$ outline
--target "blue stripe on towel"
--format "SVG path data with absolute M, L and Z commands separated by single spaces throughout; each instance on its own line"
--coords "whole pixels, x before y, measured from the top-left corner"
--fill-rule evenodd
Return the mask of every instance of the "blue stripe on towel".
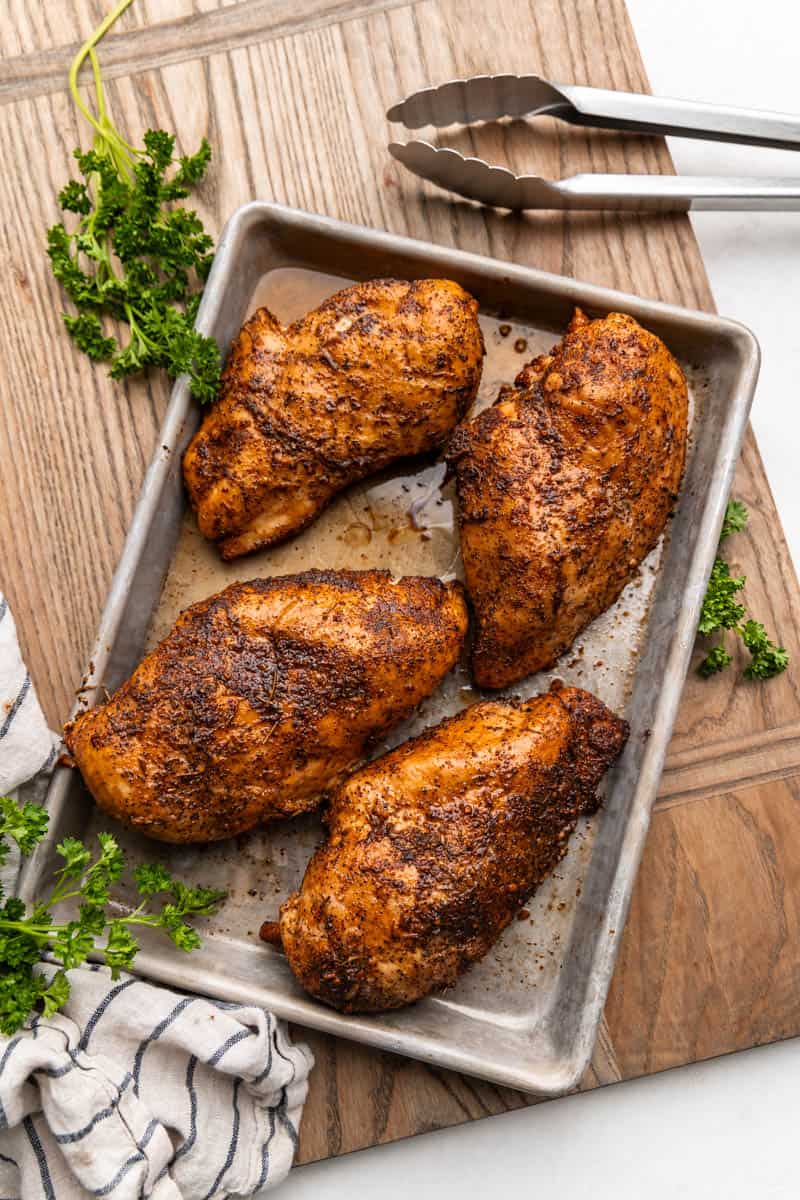
M 45 1200 L 55 1200 L 55 1194 L 44 1150 L 34 1126 L 31 1116 L 24 1118 L 22 1123 L 35 1155 L 40 1174 Z
M 262 1154 L 261 1171 L 258 1183 L 254 1190 L 254 1194 L 260 1191 L 265 1184 L 267 1180 L 269 1169 L 269 1150 L 275 1131 L 276 1126 L 274 1110 L 270 1110 L 270 1127 L 269 1134 L 262 1149 Z
M 141 1042 L 137 1050 L 134 1062 L 133 1075 L 137 1090 L 144 1054 L 149 1046 L 158 1039 L 186 1008 L 194 1002 L 194 997 L 184 997 L 162 1021 L 155 1027 L 150 1035 Z
M 54 1134 L 56 1142 L 60 1144 L 70 1144 L 81 1140 L 91 1132 L 98 1124 L 112 1115 L 119 1103 L 126 1087 L 133 1077 L 128 1073 L 118 1089 L 118 1093 L 110 1105 L 94 1114 L 91 1120 L 81 1128 L 73 1132 Z
M 210 1200 L 218 1189 L 226 1173 L 233 1162 L 238 1145 L 240 1121 L 240 1115 L 237 1100 L 242 1080 L 238 1078 L 234 1081 L 232 1100 L 234 1115 L 230 1143 L 225 1161 L 208 1192 L 204 1195 L 203 1200 Z
M 31 678 L 27 671 L 25 677 L 19 691 L 0 728 L 0 740 L 6 736 L 31 686 Z
M 149 1123 L 141 1140 L 136 1143 L 139 1150 L 143 1150 L 148 1145 L 154 1134 L 160 1126 L 159 1119 L 153 1118 Z
M 230 1048 L 234 1045 L 248 1037 L 255 1036 L 256 1031 L 249 1028 L 243 1028 L 236 1033 L 230 1036 L 212 1055 L 206 1062 L 209 1067 L 213 1067 L 217 1065 Z
M 176 1161 L 190 1151 L 194 1145 L 197 1135 L 197 1111 L 198 1107 L 196 1090 L 194 1086 L 194 1074 L 198 1061 L 197 1056 L 191 1055 L 187 1067 L 185 1083 L 190 1099 L 190 1128 L 189 1135 L 174 1155 Z
M 91 1189 L 90 1194 L 99 1197 L 105 1196 L 114 1190 L 134 1165 L 147 1159 L 143 1152 L 137 1150 L 137 1153 L 128 1158 L 112 1180 L 99 1189 Z
M 92 1014 L 79 1041 L 77 1049 L 81 1051 L 86 1050 L 90 1039 L 97 1025 L 111 1003 L 120 993 L 132 985 L 137 980 L 129 979 L 117 985 L 108 992 L 100 1004 Z
M 296 1152 L 298 1146 L 298 1135 L 287 1113 L 288 1099 L 285 1086 L 282 1090 L 281 1098 L 277 1110 L 277 1116 L 289 1136 Z

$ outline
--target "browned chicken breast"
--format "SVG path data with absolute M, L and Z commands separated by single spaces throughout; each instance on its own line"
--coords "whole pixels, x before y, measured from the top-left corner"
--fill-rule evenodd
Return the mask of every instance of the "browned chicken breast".
M 145 835 L 169 842 L 208 842 L 241 833 L 264 821 L 311 810 L 363 755 L 368 744 L 410 714 L 456 663 L 468 623 L 460 586 L 421 576 L 392 580 L 388 572 L 310 571 L 305 574 L 236 584 L 183 612 L 175 627 L 106 704 L 87 712 L 65 728 L 65 741 L 99 807 Z
M 687 386 L 680 368 L 663 343 L 628 316 L 616 313 L 592 322 L 578 309 L 561 344 L 523 369 L 514 388 L 503 388 L 495 404 L 456 430 L 447 455 L 457 480 L 462 551 L 467 588 L 475 609 L 476 627 L 472 663 L 475 680 L 481 687 L 502 688 L 554 663 L 588 623 L 613 603 L 658 539 L 677 496 L 684 467 L 687 435 Z
M 221 396 L 188 448 L 184 461 L 184 476 L 203 536 L 218 541 L 222 556 L 227 560 L 277 542 L 309 524 L 339 490 L 402 457 L 422 454 L 440 447 L 477 394 L 484 350 L 477 314 L 477 302 L 455 283 L 445 280 L 378 280 L 347 287 L 287 329 L 264 307 L 248 320 L 233 345 L 223 376 Z
M 329 840 L 311 859 L 300 890 L 281 906 L 279 928 L 268 922 L 261 931 L 266 941 L 281 941 L 292 970 L 303 987 L 321 1001 L 343 1011 L 381 1011 L 402 1006 L 452 984 L 467 967 L 485 955 L 539 883 L 563 856 L 579 815 L 596 807 L 595 788 L 624 746 L 628 726 L 588 692 L 565 687 L 522 703 L 504 700 L 479 702 L 358 771 L 334 794 L 328 816 Z

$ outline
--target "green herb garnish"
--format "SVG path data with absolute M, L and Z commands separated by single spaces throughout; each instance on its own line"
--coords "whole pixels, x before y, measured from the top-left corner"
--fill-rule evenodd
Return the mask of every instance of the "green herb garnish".
M 708 635 L 720 629 L 734 629 L 745 615 L 745 608 L 733 598 L 742 590 L 746 581 L 744 577 L 732 577 L 727 563 L 718 556 L 713 565 L 706 594 L 702 605 L 698 628 L 699 634 Z
M 735 599 L 745 586 L 746 577 L 732 577 L 726 561 L 718 556 L 715 560 L 700 615 L 698 633 L 707 636 L 719 631 L 732 630 L 739 635 L 752 657 L 744 672 L 745 677 L 751 679 L 768 679 L 786 670 L 789 660 L 788 652 L 771 641 L 761 623 L 746 617 L 745 607 Z M 748 520 L 748 510 L 741 501 L 733 500 L 728 503 L 720 535 L 720 543 L 731 535 L 744 529 Z M 719 642 L 711 648 L 698 666 L 699 675 L 707 678 L 722 670 L 734 660 L 723 644 Z
M 172 878 L 160 865 L 141 865 L 132 872 L 142 902 L 125 916 L 109 914 L 110 889 L 124 871 L 124 856 L 110 833 L 98 833 L 99 852 L 95 855 L 76 838 L 66 838 L 56 849 L 64 864 L 55 876 L 49 897 L 29 909 L 19 898 L 5 898 L 0 887 L 0 1032 L 7 1036 L 19 1029 L 35 1009 L 47 1017 L 63 1006 L 71 991 L 66 971 L 83 963 L 93 951 L 101 950 L 114 978 L 131 966 L 139 947 L 131 927 L 146 926 L 163 930 L 179 950 L 190 951 L 201 945 L 197 931 L 188 923 L 188 917 L 211 914 L 226 893 L 208 888 L 191 888 Z M 12 840 L 26 856 L 46 835 L 48 816 L 45 810 L 32 804 L 20 805 L 0 795 L 0 865 L 6 861 Z M 45 949 L 60 967 L 50 981 L 35 970 Z M 67 902 L 77 907 L 77 915 L 68 921 L 57 921 L 51 913 L 56 905 Z M 152 911 L 148 903 L 156 897 L 162 897 Z
M 722 670 L 733 661 L 733 657 L 725 648 L 723 644 L 718 644 L 711 649 L 699 665 L 698 670 L 699 674 L 705 678 L 717 673 Z
M 768 679 L 784 671 L 788 667 L 789 656 L 785 648 L 776 646 L 769 638 L 763 625 L 749 618 L 739 630 L 745 645 L 752 655 L 752 660 L 745 670 L 745 675 L 749 678 Z
M 719 541 L 721 542 L 733 533 L 743 531 L 748 521 L 748 511 L 744 503 L 738 500 L 730 500 L 727 505 L 720 534 Z
M 203 403 L 216 399 L 220 373 L 220 354 L 216 342 L 193 328 L 204 284 L 213 260 L 213 243 L 196 212 L 172 203 L 187 196 L 204 175 L 212 153 L 205 138 L 195 155 L 176 157 L 174 135 L 159 129 L 146 132 L 142 149 L 132 146 L 115 127 L 108 113 L 95 46 L 133 0 L 122 0 L 78 51 L 69 71 L 69 85 L 76 106 L 95 131 L 92 150 L 74 150 L 82 180 L 71 180 L 59 194 L 60 207 L 78 218 L 70 232 L 62 222 L 49 229 L 47 247 L 53 272 L 78 311 L 63 314 L 64 324 L 77 346 L 95 361 L 110 361 L 112 378 L 118 379 L 152 366 L 163 368 L 172 378 L 187 373 L 193 395 Z M 97 116 L 90 111 L 78 92 L 78 73 L 87 56 L 93 71 Z M 116 330 L 106 321 L 104 317 L 117 322 Z

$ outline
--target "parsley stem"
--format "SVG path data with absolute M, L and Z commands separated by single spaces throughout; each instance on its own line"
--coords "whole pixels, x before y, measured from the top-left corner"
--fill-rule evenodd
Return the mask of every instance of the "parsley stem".
M 130 5 L 133 0 L 119 0 L 118 4 L 97 27 L 80 48 L 72 62 L 69 72 L 69 87 L 76 105 L 97 134 L 105 136 L 101 123 L 92 114 L 81 98 L 78 89 L 78 77 L 82 66 L 87 56 L 94 55 L 94 48 Z M 96 89 L 103 90 L 99 75 L 99 69 L 95 70 L 95 59 L 92 63 Z
M 213 256 L 213 242 L 195 211 L 173 204 L 187 196 L 203 178 L 212 152 L 205 138 L 194 155 L 175 154 L 175 136 L 161 129 L 146 130 L 141 148 L 131 144 L 114 124 L 105 93 L 97 45 L 134 0 L 106 0 L 114 6 L 79 49 L 69 68 L 69 86 L 76 108 L 92 129 L 92 149 L 74 151 L 84 181 L 71 180 L 59 194 L 60 207 L 79 218 L 71 231 L 63 221 L 48 230 L 48 252 L 56 277 L 78 310 L 76 315 L 63 313 L 65 327 L 77 346 L 94 361 L 110 361 L 112 378 L 119 379 L 152 367 L 164 368 L 174 379 L 187 374 L 192 394 L 203 403 L 216 400 L 220 378 L 220 352 L 215 341 L 195 328 L 198 305 Z M 103 325 L 106 317 L 124 325 L 130 316 L 130 338 Z M 81 70 L 89 63 L 92 81 L 81 80 Z
M 66 930 L 67 925 L 33 925 L 26 921 L 11 921 L 0 918 L 0 930 L 15 930 L 40 941 L 48 941 L 53 934 Z
M 49 909 L 68 900 L 81 897 L 83 894 L 81 889 L 77 889 L 64 891 L 59 890 L 62 885 L 59 885 L 52 893 L 47 903 L 47 908 Z
M 115 922 L 119 924 L 135 924 L 156 927 L 160 927 L 163 923 L 163 918 L 159 915 L 146 913 L 139 915 L 135 912 L 126 916 L 115 918 Z
M 105 102 L 104 90 L 100 68 L 99 59 L 93 46 L 89 51 L 89 55 L 94 81 L 99 121 L 101 125 L 107 121 L 107 113 Z
M 0 885 L 0 1035 L 9 1036 L 25 1025 L 33 1010 L 48 1016 L 63 1007 L 70 995 L 69 970 L 100 956 L 109 967 L 113 978 L 132 965 L 140 945 L 128 926 L 160 929 L 179 951 L 194 951 L 201 943 L 200 935 L 186 919 L 212 912 L 224 894 L 212 889 L 186 887 L 157 864 L 143 864 L 133 872 L 139 902 L 122 915 L 116 915 L 117 903 L 109 893 L 124 869 L 124 856 L 112 834 L 100 832 L 97 836 L 101 852 L 97 855 L 76 838 L 66 837 L 55 849 L 65 864 L 50 881 L 51 899 L 32 903 L 32 908 L 16 897 L 5 898 Z M 35 805 L 19 805 L 9 797 L 0 796 L 0 864 L 7 858 L 10 842 L 16 843 L 23 855 L 30 854 L 47 834 L 47 812 Z M 44 954 L 57 967 L 55 974 L 46 979 L 37 968 Z M 71 916 L 53 913 L 50 906 L 71 901 Z
M 142 329 L 141 325 L 136 321 L 136 315 L 135 311 L 130 305 L 126 304 L 124 308 L 126 319 L 130 327 L 132 339 L 136 338 L 150 349 L 157 350 L 158 348 L 152 339 L 148 338 Z

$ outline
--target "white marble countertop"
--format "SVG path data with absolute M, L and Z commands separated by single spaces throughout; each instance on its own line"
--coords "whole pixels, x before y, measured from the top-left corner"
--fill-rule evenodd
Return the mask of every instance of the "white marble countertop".
M 549 1194 L 568 1200 L 591 1196 L 593 1200 L 673 1200 L 677 1197 L 771 1200 L 797 1196 L 797 1121 L 800 1038 L 490 1119 L 293 1171 L 281 1194 L 285 1200 L 351 1200 L 354 1195 L 390 1200 L 436 1200 L 522 1194 Z M 795 563 L 800 561 L 800 214 L 705 214 L 693 218 L 719 311 L 749 325 L 762 343 L 763 366 L 752 419 Z M 795 0 L 627 0 L 654 93 L 799 113 L 800 7 Z M 800 158 L 792 153 L 672 139 L 670 145 L 679 173 L 800 176 Z

